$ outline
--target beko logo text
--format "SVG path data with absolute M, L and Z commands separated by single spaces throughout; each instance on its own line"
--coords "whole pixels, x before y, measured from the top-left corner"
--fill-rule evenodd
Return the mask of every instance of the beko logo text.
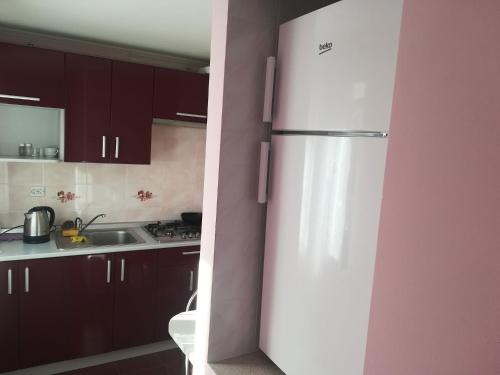
M 319 55 L 320 55 L 329 51 L 332 50 L 333 46 L 333 43 L 331 42 L 325 42 L 327 43 L 319 44 Z

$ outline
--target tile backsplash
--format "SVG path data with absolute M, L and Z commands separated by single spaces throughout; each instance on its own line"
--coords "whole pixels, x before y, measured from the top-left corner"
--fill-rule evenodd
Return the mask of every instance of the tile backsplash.
M 0 162 L 0 228 L 23 224 L 25 212 L 33 206 L 48 205 L 55 209 L 57 224 L 80 217 L 86 222 L 98 213 L 104 213 L 108 216 L 98 222 L 150 221 L 180 218 L 180 212 L 202 210 L 205 140 L 206 130 L 198 128 L 158 125 L 153 125 L 152 160 L 151 165 L 132 165 L 81 163 L 32 163 Z M 31 197 L 32 187 L 45 187 L 45 197 Z

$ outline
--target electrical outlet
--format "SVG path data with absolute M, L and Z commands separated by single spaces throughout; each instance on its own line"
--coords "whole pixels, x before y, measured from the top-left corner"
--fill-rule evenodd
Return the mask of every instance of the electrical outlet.
M 45 187 L 43 186 L 33 186 L 35 187 L 31 187 L 30 192 L 31 196 L 34 197 L 45 197 Z

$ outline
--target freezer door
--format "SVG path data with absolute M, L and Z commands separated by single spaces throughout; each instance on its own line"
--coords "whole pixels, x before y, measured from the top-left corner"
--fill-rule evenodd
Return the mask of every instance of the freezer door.
M 344 138 L 309 136 L 273 136 L 271 151 L 271 162 L 266 235 L 260 342 L 260 348 L 288 375 L 323 374 L 362 375 L 364 361 L 382 192 L 387 138 Z
M 395 75 L 401 15 L 403 0 L 343 0 L 284 24 L 280 27 L 273 126 L 273 130 L 354 130 L 387 131 L 389 127 Z

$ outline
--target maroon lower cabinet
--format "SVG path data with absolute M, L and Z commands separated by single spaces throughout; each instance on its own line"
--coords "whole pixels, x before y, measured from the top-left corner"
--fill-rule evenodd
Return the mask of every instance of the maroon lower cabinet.
M 64 52 L 53 51 L 32 47 L 4 43 L 0 43 L 0 102 L 14 104 L 59 108 L 64 108 L 65 103 L 64 72 Z
M 156 305 L 155 300 L 157 281 L 157 264 L 158 250 L 145 250 L 141 251 L 127 252 L 114 254 L 115 270 L 114 274 L 115 286 L 115 298 L 113 340 L 113 349 L 120 349 L 150 343 L 156 340 L 156 330 L 155 317 Z
M 18 304 L 19 284 L 17 278 L 18 267 L 16 262 L 0 262 L 0 373 L 10 371 L 17 369 L 18 361 Z
M 199 246 L 157 250 L 142 250 L 111 254 L 99 254 L 8 262 L 0 262 L 0 373 L 13 370 L 116 350 L 168 339 L 168 322 L 172 316 L 185 310 L 188 300 L 197 287 L 197 276 L 199 257 Z
M 65 54 L 65 76 L 67 96 L 65 115 L 65 162 L 109 162 L 110 156 L 110 138 L 111 74 L 112 61 L 107 59 L 71 54 Z
M 189 299 L 197 288 L 197 278 L 199 258 L 199 246 L 193 247 L 184 247 L 160 250 L 158 260 L 157 315 L 157 340 L 165 340 L 170 338 L 168 331 L 168 324 L 171 318 L 175 315 L 186 310 L 186 306 Z
M 39 259 L 18 262 L 18 275 L 17 282 L 19 298 L 19 367 L 23 368 L 68 359 L 68 337 L 70 333 L 68 329 L 67 318 L 68 309 L 67 296 L 65 285 L 65 273 L 66 257 L 61 258 Z
M 66 315 L 68 322 L 68 330 L 70 334 L 68 338 L 68 355 L 72 358 L 92 355 L 112 350 L 113 309 L 114 303 L 113 256 L 109 254 L 97 254 L 93 255 L 66 257 L 66 279 L 65 283 L 68 300 Z
M 112 70 L 111 122 L 110 163 L 143 164 L 149 164 L 151 157 L 151 144 L 154 79 L 154 67 L 125 62 L 113 61 Z

